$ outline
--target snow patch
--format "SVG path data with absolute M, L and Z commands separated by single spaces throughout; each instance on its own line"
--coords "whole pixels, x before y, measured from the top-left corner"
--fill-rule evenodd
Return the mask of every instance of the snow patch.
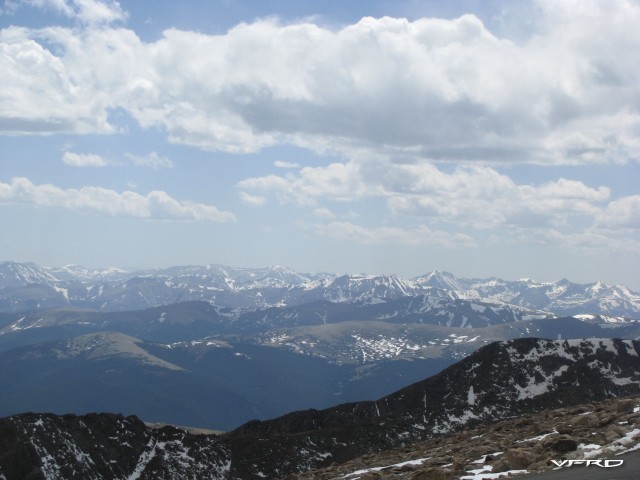
M 474 405 L 476 402 L 477 396 L 475 395 L 473 386 L 470 386 L 467 397 L 467 403 L 470 405 Z

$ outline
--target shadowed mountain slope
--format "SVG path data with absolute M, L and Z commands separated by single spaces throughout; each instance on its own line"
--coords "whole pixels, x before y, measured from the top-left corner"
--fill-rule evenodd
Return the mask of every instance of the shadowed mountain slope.
M 0 436 L 5 454 L 0 456 L 0 472 L 9 480 L 20 477 L 16 471 L 65 472 L 47 478 L 185 478 L 235 479 L 282 478 L 291 473 L 343 462 L 364 454 L 386 450 L 486 422 L 526 413 L 638 393 L 640 381 L 640 341 L 597 339 L 561 341 L 520 339 L 490 344 L 435 376 L 412 385 L 376 401 L 345 404 L 327 409 L 295 412 L 269 421 L 248 423 L 232 432 L 217 437 L 192 435 L 171 427 L 155 430 L 145 429 L 136 419 L 110 415 L 83 417 L 27 414 L 0 420 Z M 97 467 L 112 468 L 111 476 L 97 477 Z

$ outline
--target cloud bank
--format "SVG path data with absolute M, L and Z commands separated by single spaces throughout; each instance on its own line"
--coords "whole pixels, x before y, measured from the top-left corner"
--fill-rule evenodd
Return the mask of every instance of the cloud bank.
M 522 162 L 545 164 L 583 164 L 624 163 L 640 159 L 640 37 L 636 34 L 640 19 L 640 5 L 633 1 L 538 1 L 542 13 L 533 35 L 521 44 L 496 36 L 476 17 L 469 14 L 453 20 L 423 19 L 367 18 L 335 31 L 311 23 L 281 24 L 273 18 L 239 25 L 220 36 L 170 29 L 157 41 L 145 43 L 129 28 L 97 27 L 90 20 L 108 22 L 125 17 L 117 2 L 101 3 L 90 0 L 33 0 L 87 20 L 85 28 L 71 29 L 56 27 L 33 30 L 13 26 L 0 31 L 0 67 L 5 74 L 0 79 L 0 131 L 8 134 L 114 132 L 119 128 L 109 120 L 109 112 L 116 108 L 125 110 L 143 127 L 163 127 L 171 141 L 210 150 L 240 153 L 258 151 L 268 146 L 290 144 L 320 152 L 336 152 L 351 158 L 374 155 L 411 161 Z
M 189 201 L 178 201 L 163 191 L 153 191 L 145 195 L 130 191 L 119 192 L 99 187 L 83 187 L 79 189 L 70 188 L 65 189 L 49 184 L 36 185 L 26 178 L 16 177 L 9 183 L 0 182 L 0 204 L 24 204 L 87 211 L 112 216 L 119 216 L 152 219 L 226 222 L 235 220 L 235 216 L 229 212 L 222 211 L 213 206 Z

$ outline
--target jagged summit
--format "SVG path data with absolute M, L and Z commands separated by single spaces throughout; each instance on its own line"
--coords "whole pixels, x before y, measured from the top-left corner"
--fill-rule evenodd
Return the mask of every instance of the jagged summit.
M 10 288 L 21 287 L 30 284 L 43 284 L 48 285 L 58 282 L 57 278 L 45 269 L 41 268 L 34 263 L 29 262 L 25 263 L 21 263 L 10 261 L 0 262 L 0 287 Z
M 458 291 L 465 290 L 464 284 L 459 281 L 453 274 L 445 271 L 434 270 L 428 274 L 416 277 L 415 278 L 418 284 L 439 288 Z

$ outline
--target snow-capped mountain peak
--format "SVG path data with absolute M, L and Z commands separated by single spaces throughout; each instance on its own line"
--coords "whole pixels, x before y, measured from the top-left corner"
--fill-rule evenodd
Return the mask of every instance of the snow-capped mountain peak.
M 612 286 L 601 281 L 588 284 L 573 283 L 565 279 L 555 282 L 540 283 L 528 278 L 514 281 L 501 280 L 497 278 L 479 279 L 458 278 L 448 272 L 435 270 L 427 274 L 410 279 L 395 275 L 300 273 L 279 265 L 263 268 L 238 268 L 212 264 L 204 266 L 183 266 L 130 272 L 115 268 L 92 270 L 73 265 L 57 268 L 43 268 L 31 263 L 0 262 L 0 289 L 4 289 L 6 301 L 0 307 L 4 311 L 19 311 L 34 303 L 46 307 L 71 305 L 98 306 L 102 310 L 131 310 L 190 300 L 201 300 L 225 307 L 250 307 L 289 306 L 324 300 L 333 302 L 374 301 L 378 302 L 402 298 L 428 295 L 442 298 L 475 300 L 487 303 L 512 305 L 530 310 L 550 312 L 560 316 L 580 314 L 599 314 L 618 317 L 640 318 L 640 295 L 621 285 Z M 43 284 L 50 288 L 22 292 L 20 288 Z
M 443 271 L 434 270 L 428 274 L 421 276 L 415 278 L 416 282 L 421 285 L 445 289 L 459 292 L 465 289 L 464 284 L 451 273 Z
M 37 284 L 54 285 L 60 280 L 51 273 L 35 264 L 36 263 L 21 263 L 10 261 L 0 262 L 0 287 L 21 287 L 30 284 Z

